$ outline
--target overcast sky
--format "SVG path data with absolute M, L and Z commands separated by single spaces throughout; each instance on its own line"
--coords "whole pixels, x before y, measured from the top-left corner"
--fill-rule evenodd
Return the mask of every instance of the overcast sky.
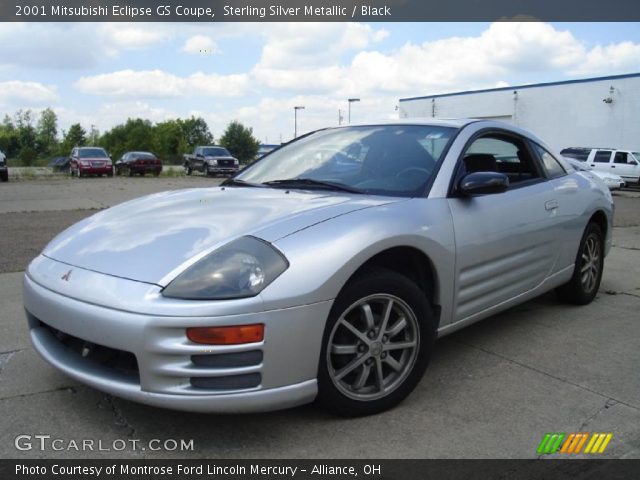
M 154 121 L 199 114 L 207 120 L 216 139 L 229 121 L 236 119 L 252 127 L 261 142 L 275 143 L 293 136 L 293 105 L 303 105 L 307 108 L 299 113 L 298 132 L 338 124 L 338 109 L 347 110 L 347 97 L 361 97 L 361 102 L 353 105 L 352 121 L 398 116 L 395 110 L 399 98 L 455 91 L 636 72 L 640 72 L 640 26 L 636 23 L 595 24 L 493 23 L 393 24 L 319 23 L 150 24 L 46 23 L 31 24 L 1 23 L 0 28 L 0 114 L 12 114 L 18 109 L 51 107 L 57 112 L 62 129 L 78 121 L 88 130 L 94 124 L 100 131 L 137 116 Z

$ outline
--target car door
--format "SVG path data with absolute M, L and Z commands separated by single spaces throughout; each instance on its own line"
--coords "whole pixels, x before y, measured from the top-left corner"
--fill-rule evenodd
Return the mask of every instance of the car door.
M 634 182 L 638 181 L 638 177 L 640 174 L 638 164 L 630 153 L 621 151 L 616 151 L 611 162 L 610 167 L 611 168 L 610 172 L 620 176 L 625 180 Z
M 610 172 L 611 170 L 610 166 L 612 161 L 614 151 L 611 150 L 597 149 L 592 152 L 587 163 L 592 167 L 597 170 L 606 172 Z
M 203 171 L 204 167 L 204 158 L 203 149 L 201 148 L 196 148 L 193 159 L 193 168 L 194 170 Z
M 79 168 L 78 165 L 78 153 L 77 149 L 74 148 L 70 154 L 70 171 L 74 172 L 75 171 Z
M 453 307 L 454 322 L 465 319 L 508 301 L 540 285 L 553 271 L 558 256 L 557 213 L 559 202 L 553 186 L 546 177 L 535 157 L 531 144 L 525 139 L 510 132 L 491 130 L 477 135 L 468 142 L 458 161 L 456 179 L 468 173 L 482 171 L 497 171 L 508 176 L 511 184 L 504 193 L 462 197 L 452 190 L 449 201 L 454 227 L 456 247 L 455 283 Z

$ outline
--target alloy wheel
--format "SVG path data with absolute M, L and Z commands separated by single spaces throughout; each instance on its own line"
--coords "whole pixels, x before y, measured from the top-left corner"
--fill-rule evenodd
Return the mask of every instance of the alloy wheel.
M 601 249 L 600 242 L 596 235 L 591 234 L 586 239 L 581 257 L 582 259 L 580 270 L 581 280 L 582 285 L 585 292 L 591 292 L 594 288 L 597 282 L 600 266 L 600 261 Z
M 350 306 L 340 317 L 332 329 L 327 350 L 327 364 L 330 377 L 337 389 L 347 397 L 358 400 L 371 401 L 387 396 L 402 384 L 411 371 L 418 355 L 420 344 L 420 332 L 417 319 L 411 308 L 402 300 L 394 296 L 386 294 L 375 294 L 362 299 Z

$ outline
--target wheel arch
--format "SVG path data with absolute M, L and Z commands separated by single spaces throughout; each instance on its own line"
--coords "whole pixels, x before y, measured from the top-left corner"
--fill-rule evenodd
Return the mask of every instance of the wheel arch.
M 596 223 L 600 228 L 604 237 L 606 238 L 608 233 L 609 224 L 607 214 L 602 210 L 598 210 L 594 212 L 590 218 L 588 223 Z
M 387 248 L 370 257 L 355 270 L 345 283 L 342 288 L 354 278 L 365 273 L 368 269 L 377 267 L 387 269 L 403 275 L 416 284 L 424 293 L 434 310 L 438 323 L 440 319 L 440 292 L 436 267 L 427 254 L 418 248 L 406 245 Z

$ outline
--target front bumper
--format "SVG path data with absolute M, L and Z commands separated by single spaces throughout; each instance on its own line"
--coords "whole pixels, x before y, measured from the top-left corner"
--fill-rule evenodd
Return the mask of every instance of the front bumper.
M 209 166 L 209 171 L 210 173 L 219 174 L 234 174 L 238 172 L 240 168 L 236 167 L 225 167 L 213 166 Z
M 80 165 L 78 168 L 83 174 L 87 174 L 91 175 L 98 174 L 109 174 L 113 172 L 113 167 L 111 166 L 98 167 L 90 166 L 84 166 Z
M 33 278 L 35 272 L 29 272 L 24 278 L 24 300 L 32 343 L 41 356 L 52 365 L 78 381 L 119 397 L 155 406 L 180 410 L 223 413 L 265 411 L 287 408 L 313 401 L 317 392 L 316 375 L 323 331 L 332 302 L 328 301 L 297 307 L 247 314 L 202 317 L 198 316 L 166 316 L 125 311 L 78 300 L 45 287 Z M 186 338 L 185 328 L 195 326 L 239 325 L 264 322 L 266 335 L 262 342 L 242 345 L 215 346 L 195 344 Z M 114 368 L 112 364 L 92 357 L 94 350 L 133 355 L 137 364 L 135 373 Z M 263 353 L 251 364 L 233 365 L 233 360 L 259 351 Z M 82 352 L 64 343 L 61 338 L 82 344 Z M 225 360 L 204 365 L 196 358 Z M 247 384 L 245 379 L 254 379 L 255 383 Z

